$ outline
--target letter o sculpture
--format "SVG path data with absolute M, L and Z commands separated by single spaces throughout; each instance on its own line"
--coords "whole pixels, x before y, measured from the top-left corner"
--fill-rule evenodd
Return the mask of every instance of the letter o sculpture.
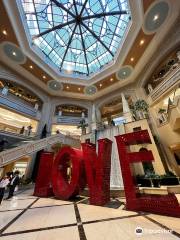
M 83 168 L 84 168 L 83 161 L 83 155 L 81 150 L 70 148 L 72 147 L 63 147 L 59 152 L 56 157 L 53 165 L 52 174 L 52 181 L 53 191 L 55 196 L 60 199 L 66 200 L 79 194 L 79 190 L 82 189 L 85 185 L 85 178 L 81 179 L 84 175 Z M 68 168 L 70 164 L 69 165 L 70 161 L 72 165 L 71 171 L 72 169 L 71 177 L 70 181 L 69 179 L 68 181 L 67 167 Z

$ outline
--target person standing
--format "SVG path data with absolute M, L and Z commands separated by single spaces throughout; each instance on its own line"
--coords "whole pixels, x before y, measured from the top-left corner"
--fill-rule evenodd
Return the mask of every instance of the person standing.
M 27 135 L 30 136 L 32 131 L 32 126 L 30 124 L 27 128 L 27 132 L 28 130 Z
M 23 126 L 20 130 L 20 134 L 24 134 L 25 128 L 25 126 Z
M 42 139 L 47 137 L 47 125 L 45 124 L 42 130 L 41 137 L 40 138 Z
M 9 193 L 7 199 L 8 199 L 12 198 L 16 187 L 19 185 L 20 181 L 19 175 L 19 171 L 17 171 L 19 170 L 15 171 L 14 175 L 11 180 L 9 186 Z
M 0 206 L 2 201 L 3 200 L 4 194 L 6 188 L 10 182 L 10 174 L 6 173 L 6 176 L 0 180 Z

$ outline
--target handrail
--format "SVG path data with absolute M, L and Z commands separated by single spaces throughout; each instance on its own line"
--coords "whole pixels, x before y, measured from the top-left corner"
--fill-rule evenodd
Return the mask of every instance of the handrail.
M 34 141 L 30 143 L 24 144 L 18 147 L 15 147 L 15 148 L 3 151 L 0 154 L 0 167 L 1 167 L 24 156 L 30 155 L 36 152 L 54 144 L 59 142 L 65 144 L 69 145 L 73 147 L 80 148 L 80 140 L 72 138 L 72 137 L 64 135 L 60 133 L 56 135 Z
M 160 97 L 158 96 L 162 96 L 162 94 L 164 94 L 167 90 L 171 88 L 175 85 L 178 84 L 179 80 L 180 65 L 179 63 L 179 67 L 178 65 L 175 69 L 173 69 L 167 73 L 167 75 L 163 78 L 162 78 L 163 80 L 158 86 L 154 88 L 152 92 L 149 94 L 152 100 L 155 101 Z

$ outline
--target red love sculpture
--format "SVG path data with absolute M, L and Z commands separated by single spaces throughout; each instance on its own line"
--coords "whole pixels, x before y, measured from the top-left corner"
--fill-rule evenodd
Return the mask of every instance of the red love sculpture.
M 52 196 L 53 194 L 51 183 L 51 174 L 53 163 L 53 153 L 51 152 L 42 152 L 40 158 L 39 168 L 35 186 L 34 193 L 35 196 L 44 197 Z
M 84 176 L 83 161 L 83 155 L 81 150 L 70 148 L 72 147 L 63 147 L 59 152 L 54 162 L 52 172 L 52 183 L 54 195 L 58 198 L 66 200 L 79 194 L 80 189 L 82 189 L 85 184 L 82 178 Z M 71 179 L 68 179 L 67 168 L 71 169 Z
M 144 211 L 151 212 L 168 215 L 179 217 L 180 215 L 180 206 L 174 194 L 162 195 L 155 195 L 145 194 L 143 195 L 139 193 L 136 187 L 135 179 L 132 175 L 131 170 L 131 163 L 136 162 L 150 161 L 154 160 L 153 156 L 151 151 L 139 152 L 129 152 L 128 149 L 129 146 L 135 144 L 151 143 L 151 141 L 147 130 L 143 130 L 141 131 L 135 132 L 117 136 L 116 137 L 117 144 L 118 148 L 119 158 L 121 167 L 125 193 L 126 199 L 126 207 L 128 210 L 139 211 Z
M 95 145 L 86 143 L 82 144 L 82 148 L 84 157 L 85 165 L 87 180 L 88 185 L 90 194 L 90 203 L 94 205 L 103 205 L 110 201 L 110 177 L 111 161 L 111 157 L 112 141 L 108 139 L 102 139 L 98 140 L 98 155 L 97 157 Z

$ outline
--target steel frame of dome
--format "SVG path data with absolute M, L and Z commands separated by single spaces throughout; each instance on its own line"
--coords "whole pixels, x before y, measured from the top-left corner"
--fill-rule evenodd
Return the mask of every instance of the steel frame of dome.
M 77 75 L 89 75 L 100 70 L 107 64 L 113 61 L 127 27 L 128 23 L 130 19 L 129 8 L 123 10 L 121 5 L 126 4 L 128 6 L 128 0 L 86 0 L 82 1 L 70 0 L 21 0 L 23 6 L 31 36 L 34 44 L 38 46 L 47 57 L 58 66 L 60 71 L 63 72 L 68 71 L 68 65 L 74 64 L 73 74 Z M 58 42 L 62 40 L 61 35 L 58 31 L 65 29 L 68 26 L 71 33 L 65 44 L 65 50 L 63 51 L 63 46 Z M 86 7 L 88 3 L 90 8 L 90 2 L 95 4 L 99 3 L 102 8 L 91 14 L 92 10 Z M 100 19 L 101 23 L 99 35 L 93 28 L 93 19 Z M 73 55 L 72 46 L 73 39 L 82 43 L 80 49 L 76 49 L 76 54 Z M 103 23 L 107 26 L 109 32 L 109 36 L 104 36 L 101 34 L 103 30 Z M 88 48 L 92 47 L 94 43 L 96 48 L 95 52 L 97 53 L 91 57 Z M 108 23 L 107 17 L 115 17 L 110 21 L 114 21 L 114 33 L 108 25 L 113 24 L 112 22 Z M 95 40 L 91 45 L 87 47 L 86 37 Z M 34 12 L 28 12 L 27 8 L 29 3 L 33 5 Z M 112 4 L 111 7 L 115 6 L 115 11 L 107 11 L 108 4 Z M 38 12 L 37 10 L 41 4 L 45 4 L 43 10 Z M 48 18 L 50 15 L 46 9 L 51 8 L 51 23 Z M 57 16 L 59 12 L 63 14 L 58 17 L 62 20 L 58 24 Z M 55 55 L 58 51 L 62 58 L 57 59 Z M 81 58 L 83 52 L 83 60 L 76 61 L 77 57 Z M 98 66 L 89 68 L 93 62 Z M 49 33 L 53 38 L 49 43 L 50 37 Z M 126 18 L 122 19 L 122 15 L 126 15 Z M 92 29 L 89 25 L 90 21 L 92 24 Z M 47 51 L 49 44 L 52 46 Z M 43 50 L 43 42 L 46 42 Z M 72 60 L 72 56 L 76 57 L 76 59 Z M 80 71 L 80 65 L 82 65 L 82 71 Z M 79 65 L 79 70 L 75 68 Z M 32 27 L 33 23 L 36 29 Z M 82 53 L 77 55 L 78 51 Z M 119 26 L 120 21 L 121 21 L 121 25 Z M 116 10 L 118 6 L 119 10 Z M 122 28 L 122 23 L 124 24 Z M 97 54 L 99 50 L 99 55 Z M 71 61 L 69 61 L 70 57 Z

